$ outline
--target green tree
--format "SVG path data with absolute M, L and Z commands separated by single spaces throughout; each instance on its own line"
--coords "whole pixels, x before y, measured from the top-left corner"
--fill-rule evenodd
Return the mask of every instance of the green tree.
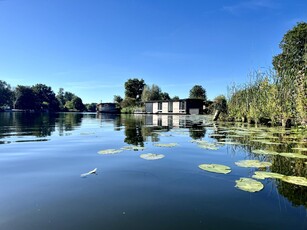
M 8 106 L 12 107 L 13 103 L 13 92 L 10 85 L 5 82 L 0 80 L 0 107 L 4 106 Z
M 179 100 L 180 99 L 179 96 L 175 96 L 171 99 L 174 100 Z
M 142 93 L 142 102 L 144 102 L 154 100 L 159 100 L 163 99 L 161 97 L 162 92 L 159 86 L 158 86 L 154 84 L 150 86 L 147 85 L 146 84 Z
M 88 112 L 96 112 L 96 109 L 97 103 L 88 103 L 90 104 L 85 104 L 85 107 Z
M 74 110 L 80 111 L 84 111 L 85 109 L 85 107 L 83 103 L 81 98 L 76 96 L 77 97 L 74 97 L 71 101 L 73 105 Z
M 141 96 L 145 85 L 145 83 L 143 79 L 140 80 L 136 78 L 132 79 L 128 79 L 125 83 L 125 97 L 133 98 L 134 99 L 138 102 L 141 100 Z
M 307 123 L 307 23 L 303 22 L 297 24 L 294 28 L 288 31 L 284 36 L 279 46 L 283 52 L 273 58 L 273 65 L 279 77 L 279 80 L 277 86 L 279 96 L 286 100 L 287 100 L 287 104 L 282 103 L 282 115 L 284 120 L 290 117 L 294 117 L 298 114 L 301 121 Z
M 123 98 L 119 95 L 114 95 L 113 102 L 119 104 L 123 101 Z
M 65 93 L 63 88 L 60 88 L 56 96 L 56 97 L 59 102 L 59 104 L 60 110 L 64 110 L 64 106 L 66 102 L 65 100 L 64 93 Z
M 32 109 L 35 110 L 39 109 L 39 103 L 37 100 L 36 94 L 35 93 L 31 87 L 18 85 L 15 90 L 15 97 L 14 108 L 17 109 L 21 109 L 28 110 Z
M 189 94 L 189 98 L 194 99 L 203 99 L 205 102 L 207 99 L 206 94 L 206 90 L 200 85 L 194 85 L 190 91 Z
M 161 99 L 165 101 L 166 101 L 171 99 L 168 93 L 166 92 L 162 92 L 161 95 Z
M 36 96 L 37 100 L 38 106 L 40 109 L 47 109 L 51 111 L 58 111 L 59 109 L 59 102 L 56 97 L 55 93 L 52 91 L 51 87 L 47 86 L 43 84 L 37 84 L 31 87 Z

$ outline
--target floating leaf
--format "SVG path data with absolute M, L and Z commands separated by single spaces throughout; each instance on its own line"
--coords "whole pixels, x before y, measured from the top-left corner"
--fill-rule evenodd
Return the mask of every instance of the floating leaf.
M 256 179 L 261 179 L 272 178 L 281 179 L 284 175 L 277 173 L 262 171 L 256 171 L 254 175 L 252 177 Z
M 244 191 L 251 192 L 256 192 L 262 190 L 264 187 L 262 183 L 253 179 L 249 178 L 241 178 L 238 180 L 236 180 L 236 187 Z
M 242 167 L 254 167 L 259 168 L 264 167 L 268 167 L 272 165 L 272 163 L 268 162 L 261 162 L 257 160 L 242 160 L 234 163 L 237 164 L 235 165 Z
M 86 173 L 82 174 L 81 173 L 81 177 L 85 177 L 92 174 L 97 174 L 96 171 L 97 173 L 97 168 L 94 169 Z
M 293 148 L 291 149 L 302 151 L 307 151 L 307 148 L 299 147 L 295 147 L 297 148 Z
M 246 145 L 238 142 L 224 141 L 226 142 L 218 142 L 216 143 L 227 145 Z
M 285 157 L 296 158 L 307 159 L 307 156 L 302 154 L 296 153 L 288 153 L 285 152 L 278 154 Z
M 123 151 L 123 150 L 109 149 L 105 149 L 107 150 L 102 150 L 97 153 L 101 154 L 115 154 Z
M 286 176 L 282 177 L 282 180 L 289 183 L 297 185 L 306 186 L 307 186 L 307 178 L 303 177 L 293 176 Z
M 154 145 L 154 146 L 159 147 L 174 147 L 178 145 L 177 143 L 157 143 L 155 144 Z
M 165 156 L 162 154 L 146 153 L 148 154 L 141 154 L 140 157 L 147 160 L 156 160 L 164 158 Z
M 198 144 L 199 149 L 200 148 L 212 150 L 218 150 L 218 147 L 216 145 L 207 143 L 208 144 Z
M 199 168 L 206 171 L 217 173 L 227 174 L 231 172 L 231 168 L 227 166 L 219 164 L 203 164 L 199 165 Z
M 134 150 L 132 151 L 144 150 L 145 148 L 146 147 L 136 146 L 125 146 L 120 149 L 125 150 Z
M 266 150 L 261 150 L 255 149 L 257 150 L 252 150 L 251 152 L 256 154 L 271 155 L 278 155 L 279 153 L 274 151 Z

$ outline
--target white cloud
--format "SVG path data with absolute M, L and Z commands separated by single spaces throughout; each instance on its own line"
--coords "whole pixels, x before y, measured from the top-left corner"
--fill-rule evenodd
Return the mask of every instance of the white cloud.
M 235 14 L 239 13 L 242 11 L 253 10 L 257 10 L 265 8 L 270 9 L 274 9 L 278 6 L 276 4 L 269 0 L 252 0 L 248 1 L 243 1 L 233 5 L 223 6 L 222 9 L 223 10 L 230 13 Z

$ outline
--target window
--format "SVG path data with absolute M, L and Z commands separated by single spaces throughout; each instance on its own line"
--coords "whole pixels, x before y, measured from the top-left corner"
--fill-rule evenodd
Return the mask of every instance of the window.
M 162 109 L 162 102 L 158 102 L 158 111 L 160 111 L 161 113 Z
M 173 112 L 173 102 L 168 102 L 168 112 Z
M 185 110 L 185 101 L 180 101 L 179 104 L 179 110 L 182 111 L 180 110 Z

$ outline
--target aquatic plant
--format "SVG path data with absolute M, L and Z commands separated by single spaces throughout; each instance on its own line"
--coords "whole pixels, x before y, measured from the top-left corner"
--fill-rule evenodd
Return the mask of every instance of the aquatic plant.
M 147 153 L 146 154 L 142 154 L 139 156 L 143 159 L 148 160 L 156 160 L 164 158 L 165 156 L 162 154 Z
M 216 173 L 227 174 L 231 172 L 231 168 L 227 166 L 219 164 L 203 164 L 199 165 L 199 168 L 203 170 Z
M 240 178 L 240 179 L 235 181 L 236 183 L 235 187 L 236 187 L 244 191 L 251 192 L 257 192 L 263 189 L 264 187 L 264 185 L 260 182 L 250 178 Z
M 240 167 L 254 167 L 256 168 L 269 167 L 273 164 L 269 162 L 261 162 L 257 160 L 240 160 L 242 161 L 235 162 L 236 165 Z
M 105 149 L 107 150 L 102 150 L 98 151 L 98 154 L 104 154 L 102 155 L 109 154 L 114 154 L 124 151 L 122 150 L 118 149 L 120 150 L 112 149 Z

